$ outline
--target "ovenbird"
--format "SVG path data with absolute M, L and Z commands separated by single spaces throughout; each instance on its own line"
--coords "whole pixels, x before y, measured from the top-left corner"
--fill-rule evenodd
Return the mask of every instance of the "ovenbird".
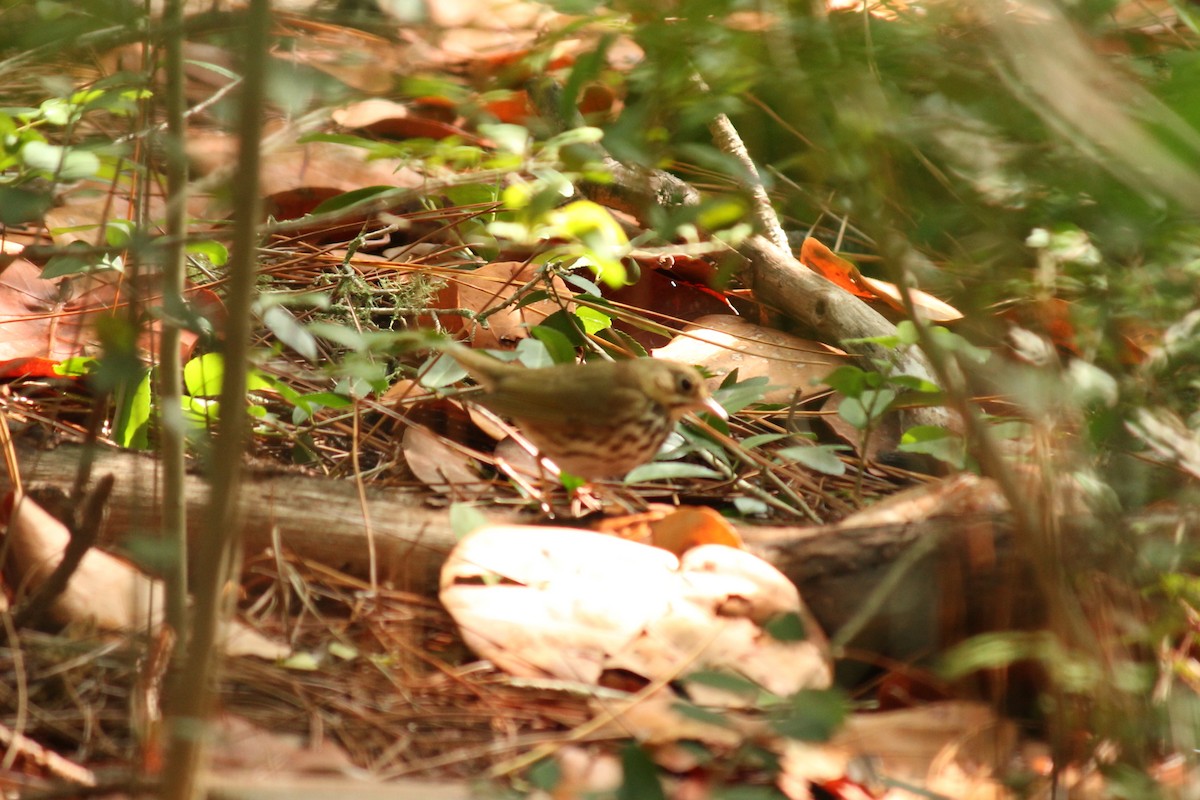
M 663 360 L 643 359 L 566 364 L 531 369 L 509 364 L 465 348 L 455 347 L 448 351 L 486 391 L 476 402 L 514 421 L 539 452 L 564 471 L 589 480 L 620 476 L 653 458 L 679 419 L 688 411 L 706 409 L 724 418 L 727 414 L 710 395 L 700 372 L 691 366 Z

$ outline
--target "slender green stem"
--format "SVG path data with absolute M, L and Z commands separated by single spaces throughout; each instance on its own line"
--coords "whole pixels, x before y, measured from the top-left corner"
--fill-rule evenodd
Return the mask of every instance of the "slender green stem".
M 173 686 L 178 693 L 169 704 L 167 763 L 161 795 L 166 800 L 190 800 L 197 795 L 197 776 L 202 757 L 205 728 L 213 707 L 219 674 L 220 630 L 230 615 L 233 593 L 225 589 L 234 580 L 241 530 L 236 514 L 241 465 L 248 428 L 246 414 L 240 412 L 245 403 L 250 330 L 250 309 L 254 291 L 260 203 L 259 183 L 267 43 L 270 18 L 269 0 L 250 0 L 243 32 L 243 84 L 240 101 L 238 184 L 234 209 L 235 229 L 230 261 L 227 305 L 229 313 L 224 344 L 224 378 L 220 399 L 222 412 L 210 464 L 211 491 L 202 536 L 197 546 L 195 611 L 186 664 Z
M 165 34 L 164 69 L 165 73 L 166 133 L 163 141 L 169 202 L 166 223 L 167 240 L 162 255 L 162 300 L 164 309 L 158 377 L 158 389 L 162 424 L 160 433 L 163 464 L 163 538 L 175 544 L 176 556 L 165 577 L 167 586 L 167 622 L 175 631 L 180 645 L 176 653 L 184 652 L 182 643 L 187 641 L 187 564 L 184 423 L 181 404 L 182 388 L 181 382 L 180 327 L 185 274 L 185 241 L 187 233 L 187 158 L 184 150 L 186 102 L 182 32 L 182 0 L 168 0 L 163 23 L 175 34 Z

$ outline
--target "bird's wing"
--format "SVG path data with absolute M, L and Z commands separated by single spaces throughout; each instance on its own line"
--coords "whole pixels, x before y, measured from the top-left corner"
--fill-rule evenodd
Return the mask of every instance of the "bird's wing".
M 557 423 L 586 422 L 590 421 L 601 422 L 645 399 L 632 387 L 605 385 L 600 392 L 593 386 L 556 386 L 553 391 L 535 393 L 503 386 L 478 398 L 477 402 L 500 414 L 514 418 Z

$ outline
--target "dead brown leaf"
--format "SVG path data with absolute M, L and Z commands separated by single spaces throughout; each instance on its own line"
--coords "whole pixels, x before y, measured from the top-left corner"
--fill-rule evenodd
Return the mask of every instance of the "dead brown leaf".
M 492 262 L 472 271 L 464 271 L 452 279 L 439 293 L 438 307 L 448 309 L 464 309 L 476 316 L 486 313 L 486 327 L 473 317 L 469 320 L 456 316 L 443 318 L 443 324 L 452 333 L 464 332 L 477 348 L 508 348 L 529 335 L 529 328 L 541 323 L 549 316 L 563 308 L 570 310 L 574 306 L 569 300 L 572 294 L 563 280 L 555 275 L 550 281 L 550 291 L 564 300 L 560 303 L 552 299 L 540 300 L 514 309 L 516 292 L 537 278 L 537 266 L 520 262 Z M 534 288 L 547 288 L 540 285 Z
M 740 380 L 765 376 L 775 388 L 763 396 L 766 403 L 791 403 L 797 393 L 802 400 L 829 389 L 820 382 L 833 369 L 845 363 L 845 354 L 829 346 L 751 323 L 731 315 L 712 315 L 699 318 L 669 344 L 654 351 L 654 356 L 702 366 L 714 374 L 726 375 L 736 369 Z
M 63 592 L 56 597 L 50 607 L 50 615 L 58 624 L 85 623 L 110 631 L 134 631 L 154 628 L 161 624 L 164 612 L 165 590 L 161 582 L 146 576 L 127 561 L 94 548 L 85 554 Z M 5 538 L 8 554 L 4 566 L 4 576 L 15 595 L 20 597 L 33 592 L 49 578 L 61 560 L 71 535 L 63 524 L 27 497 L 21 497 L 14 507 L 11 493 L 4 503 L 7 519 Z M 271 641 L 236 620 L 225 636 L 224 647 L 228 655 L 249 655 L 271 660 L 282 658 L 290 653 L 288 646 Z
M 443 567 L 440 598 L 461 627 L 465 641 L 474 651 L 517 676 L 549 676 L 595 683 L 606 670 L 626 671 L 652 681 L 714 668 L 739 674 L 777 694 L 787 695 L 805 687 L 825 687 L 832 678 L 824 636 L 810 619 L 794 586 L 774 568 L 746 552 L 720 545 L 705 545 L 688 550 L 681 559 L 663 550 L 588 531 L 563 528 L 495 526 L 479 529 L 459 543 Z M 798 614 L 809 634 L 804 641 L 779 641 L 764 633 L 761 625 L 784 614 Z M 704 703 L 738 703 L 729 694 L 694 685 Z

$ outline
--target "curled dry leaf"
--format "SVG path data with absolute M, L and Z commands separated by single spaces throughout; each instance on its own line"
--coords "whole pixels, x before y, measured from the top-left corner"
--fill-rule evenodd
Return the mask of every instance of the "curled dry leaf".
M 699 319 L 668 345 L 654 351 L 653 356 L 702 366 L 714 374 L 726 375 L 737 368 L 739 379 L 766 376 L 774 389 L 765 394 L 763 400 L 770 403 L 790 403 L 797 391 L 802 399 L 827 390 L 820 381 L 834 369 L 846 362 L 844 354 L 826 345 L 760 326 L 731 315 L 710 315 Z
M 661 318 L 689 321 L 723 315 L 732 318 L 732 306 L 725 294 L 712 290 L 705 282 L 679 277 L 678 272 L 693 274 L 700 270 L 688 270 L 680 258 L 670 270 L 648 265 L 643 266 L 635 282 L 605 293 L 605 298 L 619 307 L 624 306 L 647 311 Z M 647 349 L 665 346 L 671 340 L 662 333 L 646 330 L 630 321 L 618 319 L 615 326 L 624 333 L 630 335 Z M 613 214 L 619 221 L 623 218 L 619 211 Z
M 367 131 L 377 136 L 396 139 L 425 138 L 439 140 L 454 136 L 468 144 L 481 145 L 484 141 L 452 123 L 416 112 L 405 105 L 391 100 L 374 98 L 353 103 L 333 112 L 332 117 L 342 128 Z
M 161 586 L 122 560 L 93 548 L 83 558 L 65 590 L 55 600 L 49 610 L 56 623 L 89 622 L 104 630 L 132 630 L 160 624 L 163 616 L 163 594 Z M 6 534 L 9 551 L 4 567 L 5 578 L 18 597 L 30 594 L 49 578 L 57 566 L 70 539 L 70 534 L 60 521 L 27 497 L 21 499 L 11 511 Z M 12 505 L 10 494 L 5 505 Z
M 862 275 L 853 263 L 837 255 L 815 238 L 809 237 L 803 243 L 799 259 L 804 265 L 850 293 L 867 300 L 878 300 L 897 311 L 905 311 L 900 291 L 894 284 Z M 950 322 L 963 318 L 962 313 L 948 304 L 921 290 L 913 289 L 911 293 L 914 309 L 929 322 Z
M 136 291 L 135 284 L 125 277 L 115 273 L 51 279 L 43 278 L 41 268 L 23 257 L 8 260 L 0 273 L 0 371 L 5 377 L 38 376 L 55 377 L 53 366 L 66 359 L 95 352 L 99 344 L 92 329 L 95 321 L 111 314 L 114 308 L 125 301 L 124 296 Z M 219 298 L 208 289 L 188 288 L 188 302 L 219 328 L 224 324 L 224 310 Z M 157 344 L 161 324 L 156 322 L 143 329 L 138 338 L 138 346 L 150 352 Z M 185 360 L 198 338 L 194 332 L 184 330 L 181 334 L 180 350 Z
M 691 506 L 679 507 L 657 505 L 642 513 L 604 519 L 592 527 L 598 531 L 612 534 L 631 541 L 652 545 L 669 551 L 679 556 L 691 548 L 705 544 L 720 544 L 739 549 L 746 549 L 741 536 L 730 522 L 713 509 L 702 506 Z
M 736 673 L 777 694 L 787 695 L 804 688 L 828 686 L 832 676 L 825 637 L 809 616 L 794 586 L 773 567 L 748 553 L 721 545 L 705 545 L 688 550 L 680 559 L 667 551 L 591 532 L 574 529 L 496 526 L 480 529 L 463 540 L 450 555 L 441 574 L 441 600 L 461 627 L 465 641 L 475 652 L 515 675 L 597 682 L 607 670 L 624 670 L 649 680 L 667 679 L 709 669 Z M 794 614 L 806 632 L 801 640 L 779 641 L 764 631 L 764 623 Z M 734 702 L 715 693 L 700 702 Z
M 438 295 L 438 307 L 449 309 L 465 309 L 476 314 L 492 311 L 513 301 L 515 293 L 537 277 L 537 267 L 533 264 L 518 262 L 493 262 L 455 277 Z M 574 305 L 568 301 L 572 294 L 563 280 L 555 276 L 549 284 L 553 293 L 563 299 L 561 303 L 551 299 L 536 301 L 518 308 L 511 307 L 486 315 L 486 327 L 475 321 L 468 321 L 459 316 L 443 317 L 441 322 L 451 333 L 465 331 L 476 347 L 501 349 L 529 336 L 528 329 L 544 321 L 547 317 L 563 308 L 570 310 Z M 543 284 L 536 289 L 546 289 Z
M 51 617 L 59 624 L 78 622 L 92 624 L 103 630 L 118 631 L 142 630 L 160 625 L 164 616 L 165 589 L 162 583 L 145 575 L 126 561 L 94 548 L 85 554 L 65 589 L 50 606 Z M 6 542 L 8 553 L 4 566 L 4 577 L 18 597 L 33 593 L 51 575 L 59 563 L 70 539 L 70 534 L 62 523 L 26 496 L 14 505 L 12 493 L 5 498 L 2 510 L 7 519 Z M 227 632 L 225 648 L 229 655 L 251 655 L 267 659 L 284 658 L 291 649 L 268 639 L 236 621 Z
M 368 161 L 362 148 L 333 142 L 316 141 L 275 147 L 265 154 L 262 165 L 260 190 L 277 220 L 294 219 L 310 212 L 322 202 L 342 193 L 377 186 L 414 189 L 421 186 L 425 179 L 400 159 L 381 158 Z M 220 132 L 197 132 L 188 136 L 186 148 L 190 164 L 197 174 L 206 175 L 234 167 L 237 152 L 236 137 Z M 205 207 L 205 216 L 219 218 L 228 212 L 215 198 Z
M 872 714 L 854 714 L 834 739 L 831 746 L 842 748 L 856 758 L 869 758 L 876 765 L 880 777 L 921 788 L 938 795 L 959 798 L 992 798 L 1005 796 L 997 776 L 1009 763 L 1017 745 L 1017 728 L 1012 722 L 999 719 L 986 705 L 956 701 L 929 704 L 910 709 Z
M 405 461 L 416 477 L 432 489 L 457 497 L 471 498 L 479 496 L 487 490 L 487 483 L 482 480 L 474 460 L 460 450 L 453 448 L 444 440 L 423 427 L 411 425 L 405 427 L 402 444 Z
M 853 714 L 829 743 L 817 744 L 790 739 L 779 739 L 781 773 L 777 784 L 789 799 L 804 800 L 812 797 L 811 786 L 845 778 L 852 763 L 871 763 L 874 776 L 893 786 L 915 786 L 920 795 L 980 800 L 1010 797 L 996 777 L 1011 761 L 1017 746 L 1017 731 L 1013 723 L 999 719 L 983 704 L 957 701 L 929 704 L 899 711 Z M 891 789 L 882 797 L 899 799 L 919 796 L 911 791 Z

